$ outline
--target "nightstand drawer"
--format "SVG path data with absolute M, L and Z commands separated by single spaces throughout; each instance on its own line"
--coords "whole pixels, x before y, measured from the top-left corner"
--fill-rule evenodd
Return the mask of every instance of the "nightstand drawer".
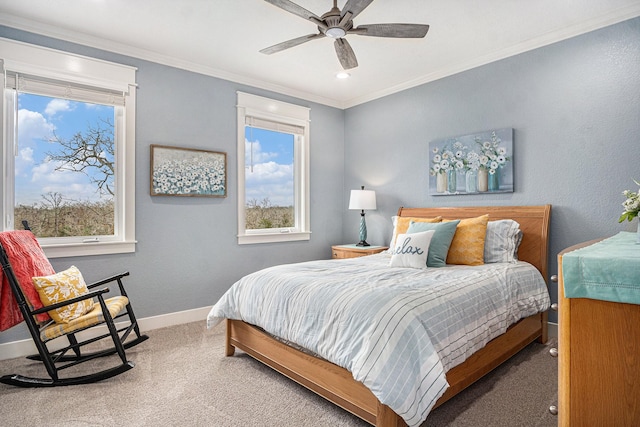
M 339 259 L 352 258 L 370 255 L 382 252 L 388 249 L 388 247 L 382 246 L 372 246 L 364 247 L 353 245 L 333 245 L 332 248 L 332 259 Z

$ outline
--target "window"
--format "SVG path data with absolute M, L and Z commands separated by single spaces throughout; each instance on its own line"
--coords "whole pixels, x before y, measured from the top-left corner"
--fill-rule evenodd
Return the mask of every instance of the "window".
M 238 91 L 238 242 L 242 244 L 310 240 L 309 202 L 309 108 L 299 106 L 244 93 Z
M 3 72 L 2 137 L 2 230 L 22 229 L 21 221 L 27 221 L 49 257 L 73 256 L 131 252 L 135 250 L 134 196 L 135 114 L 135 68 L 115 64 L 21 43 L 0 39 L 0 47 Z

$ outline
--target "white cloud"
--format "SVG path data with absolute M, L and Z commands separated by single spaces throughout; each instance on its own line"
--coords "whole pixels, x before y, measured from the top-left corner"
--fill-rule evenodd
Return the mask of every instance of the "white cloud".
M 40 113 L 24 109 L 19 109 L 18 114 L 19 144 L 21 147 L 30 146 L 36 141 L 41 140 L 49 140 L 53 133 L 56 127 L 51 123 Z
M 254 164 L 253 172 L 248 168 L 245 169 L 246 200 L 253 200 L 261 201 L 267 196 L 272 205 L 277 206 L 289 206 L 293 205 L 293 164 L 284 165 L 270 161 L 270 162 Z
M 92 184 L 87 176 L 83 174 L 75 172 L 55 169 L 62 163 L 46 160 L 41 163 L 33 166 L 30 171 L 30 176 L 26 178 L 32 183 L 28 187 L 24 195 L 18 192 L 18 196 L 23 196 L 26 198 L 19 200 L 19 203 L 31 204 L 35 202 L 42 201 L 42 195 L 50 193 L 58 193 L 63 194 L 65 199 L 82 201 L 91 200 L 97 200 L 98 196 L 95 184 Z M 39 194 L 35 194 L 36 189 Z
M 29 163 L 33 163 L 34 161 L 33 155 L 34 151 L 32 148 L 28 147 L 25 148 L 20 150 L 19 155 L 20 159 L 25 162 Z
M 261 144 L 258 140 L 251 142 L 245 139 L 245 164 L 248 165 L 259 163 L 262 163 L 275 158 L 279 156 L 277 152 L 263 152 Z
M 31 181 L 35 183 L 45 183 L 68 184 L 73 182 L 73 176 L 79 174 L 68 171 L 57 171 L 54 169 L 62 163 L 56 162 L 46 159 L 46 160 L 32 168 L 32 177 Z
M 15 174 L 18 180 L 22 175 L 23 177 L 26 171 L 27 173 L 35 162 L 33 155 L 34 151 L 31 147 L 27 147 L 20 149 L 18 157 L 16 157 L 14 165 L 15 169 Z
M 69 100 L 59 99 L 52 99 L 47 105 L 44 111 L 46 115 L 50 117 L 55 115 L 60 112 L 68 111 L 72 111 L 74 108 L 73 104 Z
M 252 172 L 247 169 L 245 180 L 249 185 L 260 183 L 264 185 L 269 185 L 283 183 L 287 181 L 292 181 L 293 173 L 293 164 L 285 165 L 272 162 L 263 163 L 255 164 Z
M 59 193 L 63 195 L 65 200 L 70 201 L 80 201 L 97 200 L 96 189 L 95 185 L 88 183 L 70 183 L 72 184 L 61 185 L 51 184 L 43 187 L 43 194 L 54 193 Z

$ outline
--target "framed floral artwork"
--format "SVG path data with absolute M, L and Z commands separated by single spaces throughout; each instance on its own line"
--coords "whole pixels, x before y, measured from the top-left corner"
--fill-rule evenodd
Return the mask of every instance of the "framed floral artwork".
M 155 196 L 211 197 L 227 197 L 227 176 L 226 153 L 213 151 L 156 145 L 151 144 L 151 162 L 150 195 Z
M 431 195 L 449 195 L 482 194 L 513 192 L 513 128 L 506 128 L 432 141 L 429 145 L 430 152 L 429 167 L 429 187 Z

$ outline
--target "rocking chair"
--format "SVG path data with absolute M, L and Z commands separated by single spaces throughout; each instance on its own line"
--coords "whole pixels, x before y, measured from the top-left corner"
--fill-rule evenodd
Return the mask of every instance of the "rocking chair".
M 122 282 L 123 277 L 128 276 L 128 271 L 85 286 L 79 271 L 74 266 L 62 273 L 55 273 L 34 235 L 28 230 L 0 232 L 0 260 L 3 275 L 0 273 L 0 327 L 1 331 L 24 320 L 39 353 L 26 358 L 43 362 L 50 378 L 36 378 L 13 374 L 0 377 L 0 382 L 21 387 L 51 387 L 92 383 L 118 375 L 134 367 L 134 363 L 126 358 L 125 350 L 146 340 L 148 336 L 142 335 Z M 116 366 L 85 375 L 60 378 L 60 371 L 93 359 L 116 354 L 122 362 Z M 84 347 L 110 337 L 113 345 L 105 349 L 87 352 Z M 110 288 L 103 286 L 112 282 L 116 282 L 121 295 L 107 297 Z M 49 350 L 49 342 L 65 336 L 69 343 L 56 341 L 61 348 Z M 85 333 L 81 340 L 76 334 L 93 328 L 97 328 Z M 123 322 L 117 325 L 113 320 L 126 316 Z M 37 280 L 42 280 L 53 286 L 43 287 Z M 126 341 L 132 331 L 136 334 Z M 65 284 L 63 278 L 70 278 Z M 12 293 L 15 299 L 8 297 Z

